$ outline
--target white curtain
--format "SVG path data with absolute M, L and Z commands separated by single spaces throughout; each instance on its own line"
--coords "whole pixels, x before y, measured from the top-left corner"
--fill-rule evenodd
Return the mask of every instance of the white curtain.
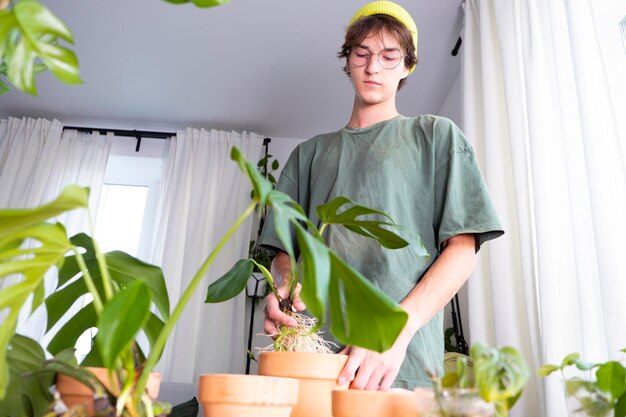
M 0 208 L 22 208 L 33 207 L 53 200 L 61 191 L 65 185 L 74 184 L 90 187 L 90 206 L 94 217 L 98 204 L 98 200 L 111 144 L 111 137 L 95 133 L 89 134 L 72 131 L 64 131 L 60 122 L 41 119 L 21 118 L 11 118 L 0 121 Z M 39 340 L 44 336 L 46 318 L 44 309 L 40 308 L 33 316 L 28 317 L 26 309 L 22 311 L 18 328 L 19 332 Z M 65 225 L 69 236 L 81 232 L 91 233 L 87 210 L 76 210 L 58 219 Z M 56 284 L 53 279 L 46 279 L 46 294 L 50 293 Z M 15 282 L 10 277 L 0 281 L 0 289 Z
M 616 105 L 615 96 L 625 96 L 606 76 L 614 69 L 602 53 L 591 0 L 467 0 L 466 5 L 463 78 L 464 84 L 464 127 L 469 138 L 473 141 L 484 170 L 484 174 L 507 233 L 484 250 L 477 275 L 469 282 L 470 326 L 472 341 L 486 341 L 499 345 L 512 345 L 521 350 L 531 367 L 531 381 L 511 416 L 567 416 L 561 383 L 556 376 L 541 380 L 536 377 L 536 368 L 545 363 L 559 363 L 566 354 L 577 351 L 590 361 L 619 357 L 618 350 L 626 346 L 626 302 L 626 261 L 622 241 L 626 233 L 626 187 L 625 142 L 618 126 L 626 111 Z M 611 59 L 624 60 L 622 54 Z
M 208 255 L 230 227 L 250 203 L 251 185 L 230 157 L 231 146 L 239 147 L 250 161 L 256 162 L 262 154 L 263 138 L 255 134 L 188 129 L 180 132 L 172 140 L 164 174 L 160 221 L 158 221 L 154 262 L 161 265 L 166 278 L 172 309 L 191 279 Z M 245 368 L 246 355 L 245 334 L 246 323 L 244 295 L 220 304 L 204 304 L 207 286 L 222 275 L 239 259 L 247 256 L 251 232 L 251 222 L 249 218 L 231 238 L 220 254 L 190 301 L 170 338 L 158 367 L 165 382 L 196 383 L 199 375 L 205 373 L 242 373 Z

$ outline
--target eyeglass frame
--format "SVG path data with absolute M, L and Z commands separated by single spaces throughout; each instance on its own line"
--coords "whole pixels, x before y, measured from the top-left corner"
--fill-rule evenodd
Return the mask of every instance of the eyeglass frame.
M 373 55 L 376 55 L 376 59 L 380 67 L 388 70 L 392 70 L 397 68 L 406 56 L 406 55 L 402 54 L 399 48 L 385 48 L 376 53 L 370 52 L 368 48 L 359 45 L 352 47 L 350 47 L 348 51 L 348 55 L 347 59 L 349 64 L 353 65 L 356 67 L 360 68 L 368 65 Z M 385 51 L 389 52 L 390 51 L 397 51 L 401 53 L 400 57 L 397 64 L 393 67 L 389 68 L 383 65 L 383 64 L 380 60 L 380 54 Z M 360 48 L 368 51 L 368 57 L 365 63 L 361 65 L 357 65 L 353 63 L 350 59 L 351 54 L 355 48 Z

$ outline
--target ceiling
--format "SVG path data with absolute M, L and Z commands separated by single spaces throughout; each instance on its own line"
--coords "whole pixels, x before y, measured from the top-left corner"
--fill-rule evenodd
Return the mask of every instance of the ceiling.
M 368 1 L 328 0 L 233 0 L 230 4 L 208 9 L 199 9 L 190 4 L 176 5 L 159 0 L 40 0 L 70 27 L 75 37 L 75 50 L 79 58 L 83 85 L 67 87 L 47 72 L 37 78 L 39 97 L 32 97 L 18 91 L 12 91 L 0 97 L 0 116 L 58 118 L 62 123 L 98 127 L 171 131 L 182 127 L 201 127 L 212 129 L 250 131 L 266 136 L 303 139 L 318 133 L 337 129 L 346 124 L 351 111 L 353 96 L 351 86 L 336 55 L 342 41 L 345 27 L 355 11 Z M 462 23 L 461 0 L 407 0 L 400 2 L 416 20 L 419 32 L 419 64 L 398 96 L 398 110 L 404 114 L 437 113 L 459 71 L 461 58 L 451 56 L 450 52 L 459 36 Z

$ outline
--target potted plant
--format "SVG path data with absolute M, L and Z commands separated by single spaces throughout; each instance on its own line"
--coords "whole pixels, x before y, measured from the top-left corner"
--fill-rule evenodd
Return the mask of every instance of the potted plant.
M 330 296 L 329 287 L 341 283 L 349 294 L 356 291 L 381 311 L 387 312 L 383 333 L 366 335 L 335 331 L 342 341 L 382 351 L 392 344 L 406 320 L 406 313 L 380 293 L 366 280 L 330 252 L 322 242 L 297 222 L 309 223 L 300 209 L 285 195 L 275 190 L 243 156 L 237 148 L 233 148 L 231 155 L 252 182 L 255 197 L 249 206 L 208 256 L 170 314 L 159 278 L 147 277 L 154 268 L 119 253 L 101 254 L 96 241 L 84 235 L 69 239 L 62 224 L 46 222 L 69 210 L 87 207 L 88 189 L 70 185 L 51 203 L 32 209 L 0 210 L 0 279 L 18 273 L 23 280 L 0 291 L 0 307 L 9 309 L 0 329 L 0 401 L 21 402 L 22 396 L 15 398 L 8 397 L 9 383 L 19 384 L 21 373 L 10 375 L 6 354 L 21 355 L 29 345 L 15 335 L 18 313 L 31 295 L 33 310 L 44 303 L 43 282 L 45 272 L 54 267 L 77 274 L 76 293 L 84 292 L 85 287 L 93 297 L 92 305 L 82 314 L 95 316 L 98 330 L 95 341 L 98 353 L 109 372 L 109 378 L 119 383 L 119 394 L 106 389 L 88 372 L 60 359 L 36 366 L 29 373 L 40 375 L 47 370 L 68 373 L 83 379 L 96 391 L 104 391 L 104 397 L 118 413 L 130 416 L 151 415 L 160 410 L 160 404 L 155 408 L 152 400 L 146 393 L 147 381 L 159 358 L 169 335 L 189 300 L 217 255 L 234 232 L 254 210 L 258 204 L 271 206 L 276 212 L 277 224 L 283 234 L 289 229 L 289 224 L 295 224 L 303 258 L 308 260 L 301 266 L 311 273 L 306 276 L 307 294 L 306 299 L 325 322 L 327 307 L 330 315 L 343 315 L 338 298 Z M 367 314 L 376 320 L 369 311 L 371 307 L 356 302 L 349 303 L 343 326 L 355 326 L 361 332 L 370 333 L 358 322 L 359 314 Z M 389 238 L 383 222 L 356 223 L 352 226 L 362 233 L 377 234 L 380 240 L 391 239 L 393 246 L 402 243 L 395 238 Z M 358 205 L 338 215 L 335 211 L 347 201 L 326 208 L 334 222 L 368 211 Z M 144 355 L 134 341 L 141 330 L 150 335 L 150 351 Z M 248 271 L 237 292 L 242 291 L 250 272 L 251 261 L 242 261 L 236 265 Z M 160 319 L 152 317 L 151 308 L 152 303 L 161 314 Z M 342 274 L 329 276 L 330 262 Z M 37 390 L 25 387 L 27 396 L 37 397 Z M 27 239 L 37 243 L 33 246 L 22 246 Z M 215 294 L 216 284 L 209 292 Z M 216 291 L 222 295 L 230 290 Z M 358 297 L 346 297 L 350 301 Z
M 300 392 L 298 404 L 292 414 L 299 417 L 312 415 L 325 416 L 331 414 L 331 391 L 336 387 L 336 380 L 347 359 L 346 355 L 334 355 L 317 330 L 330 320 L 330 331 L 337 340 L 345 344 L 356 345 L 381 352 L 391 347 L 407 320 L 407 313 L 363 276 L 348 265 L 325 244 L 321 233 L 328 227 L 345 227 L 354 232 L 376 240 L 385 248 L 394 249 L 406 247 L 410 243 L 391 230 L 398 227 L 389 216 L 378 210 L 355 204 L 345 197 L 338 197 L 316 209 L 320 223 L 319 228 L 308 219 L 301 208 L 284 194 L 268 186 L 253 191 L 274 212 L 276 232 L 291 258 L 291 275 L 286 298 L 280 296 L 274 278 L 266 266 L 254 259 L 241 259 L 229 271 L 208 287 L 206 303 L 218 303 L 234 297 L 243 291 L 255 267 L 265 275 L 268 286 L 278 300 L 282 310 L 295 318 L 299 325 L 295 327 L 281 326 L 273 344 L 273 352 L 261 352 L 259 362 L 259 374 L 298 378 L 300 382 Z M 301 282 L 302 288 L 301 296 L 314 318 L 292 311 L 291 303 L 296 287 Z M 295 262 L 292 229 L 300 249 L 300 262 Z M 422 246 L 415 244 L 415 250 L 417 255 L 427 255 Z M 373 214 L 379 220 L 372 220 Z
M 607 417 L 626 417 L 626 367 L 622 362 L 611 360 L 601 363 L 590 363 L 582 360 L 579 353 L 572 353 L 565 356 L 560 365 L 548 364 L 541 366 L 538 370 L 539 377 L 546 377 L 556 371 L 560 373 L 563 380 L 568 409 L 570 416 Z M 573 371 L 578 370 L 578 374 L 574 375 L 566 371 Z M 625 348 L 620 352 L 626 352 Z
M 74 208 L 87 208 L 88 190 L 75 186 L 68 186 L 53 202 L 31 209 L 0 211 L 0 257 L 2 264 L 0 279 L 15 274 L 22 275 L 20 281 L 0 291 L 1 304 L 9 308 L 8 315 L 0 328 L 0 368 L 5 372 L 0 377 L 0 399 L 7 408 L 24 410 L 30 408 L 22 403 L 22 395 L 13 396 L 6 393 L 13 389 L 9 383 L 19 386 L 22 382 L 14 371 L 19 365 L 18 361 L 7 362 L 7 355 L 26 359 L 25 353 L 32 349 L 32 343 L 15 335 L 18 313 L 32 295 L 32 311 L 44 302 L 43 286 L 45 273 L 54 266 L 59 267 L 59 290 L 45 299 L 48 315 L 48 328 L 54 326 L 72 304 L 82 295 L 88 292 L 94 298 L 64 325 L 48 347 L 58 357 L 51 361 L 42 360 L 40 355 L 32 362 L 38 365 L 31 372 L 64 372 L 86 382 L 106 400 L 120 399 L 121 408 L 128 406 L 130 415 L 152 411 L 151 401 L 138 395 L 134 403 L 132 398 L 137 391 L 135 382 L 141 376 L 141 368 L 135 365 L 142 363 L 145 357 L 134 340 L 140 330 L 144 330 L 151 342 L 163 331 L 164 323 L 149 310 L 153 304 L 166 321 L 169 317 L 169 300 L 160 268 L 146 264 L 122 252 L 100 253 L 96 242 L 84 234 L 69 239 L 62 224 L 45 221 Z M 68 355 L 65 348 L 72 348 L 83 331 L 96 326 L 98 331 L 92 350 L 83 364 L 105 366 L 109 371 L 109 380 L 102 383 L 89 371 L 77 367 L 72 354 Z M 25 389 L 29 403 L 41 404 L 48 396 L 31 396 L 32 391 Z M 143 386 L 148 382 L 148 370 Z M 29 245 L 23 245 L 28 240 L 34 241 Z M 40 378 L 33 378 L 32 385 Z
M 510 408 L 514 405 L 521 394 L 529 378 L 528 367 L 520 354 L 515 348 L 509 347 L 496 348 L 480 343 L 472 345 L 469 357 L 460 357 L 457 361 L 456 370 L 447 372 L 441 378 L 432 374 L 434 393 L 434 402 L 426 413 L 427 417 L 465 417 L 476 416 L 487 417 L 491 416 L 506 417 Z

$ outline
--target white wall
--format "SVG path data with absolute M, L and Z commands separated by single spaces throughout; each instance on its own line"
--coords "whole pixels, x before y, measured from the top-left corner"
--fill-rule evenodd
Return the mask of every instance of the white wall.
M 269 146 L 269 153 L 275 157 L 280 163 L 279 168 L 276 173 L 279 174 L 282 169 L 287 161 L 291 153 L 296 146 L 306 139 L 275 138 L 271 138 L 271 142 Z
M 444 116 L 452 120 L 457 125 L 462 128 L 462 107 L 461 84 L 461 71 L 459 71 L 456 76 L 444 100 L 437 113 L 437 115 Z

